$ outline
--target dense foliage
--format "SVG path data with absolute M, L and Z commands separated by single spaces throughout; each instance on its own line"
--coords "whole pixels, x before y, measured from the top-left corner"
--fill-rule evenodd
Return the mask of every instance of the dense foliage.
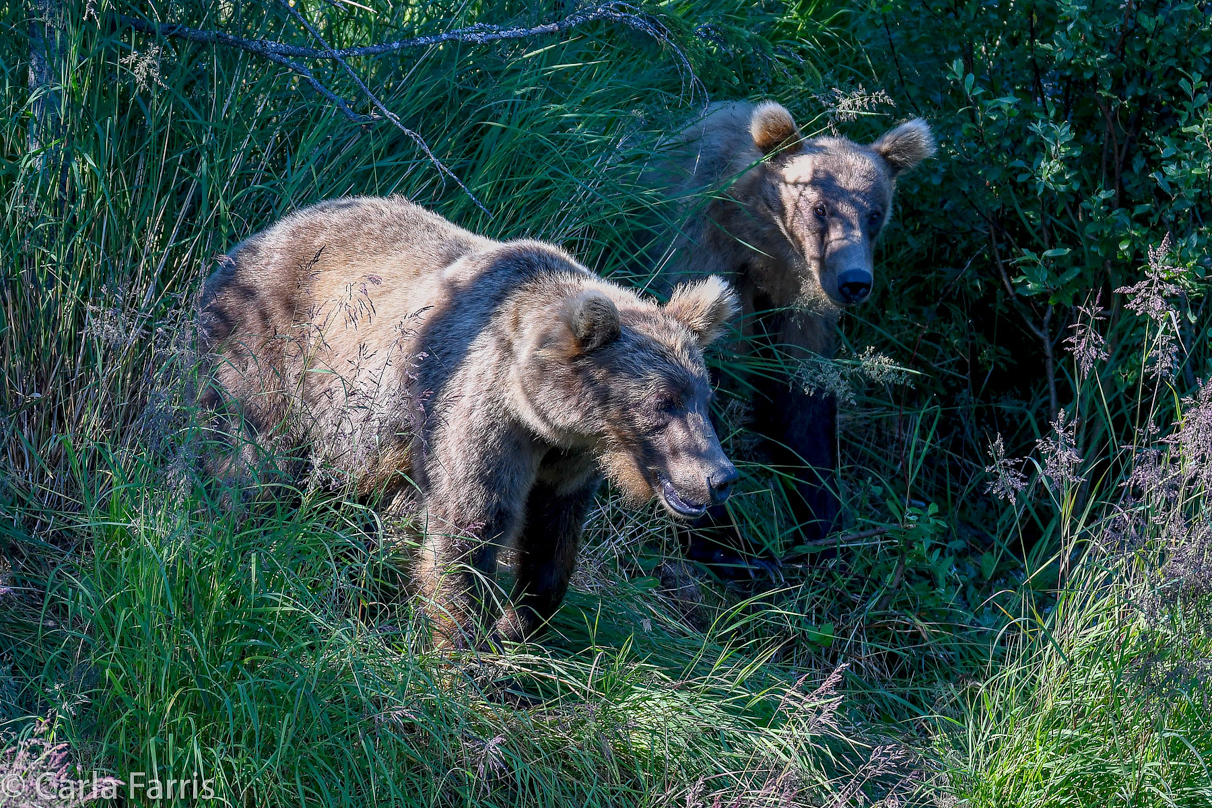
M 931 120 L 947 155 L 929 175 L 910 179 L 901 198 L 903 232 L 888 239 L 889 290 L 913 306 L 895 306 L 880 327 L 920 342 L 919 353 L 948 371 L 937 379 L 953 393 L 963 392 L 981 422 L 1013 435 L 1016 446 L 1035 439 L 1015 413 L 1050 422 L 1075 376 L 1063 346 L 1083 304 L 1098 308 L 1115 337 L 1110 365 L 1119 371 L 1114 393 L 1129 395 L 1141 379 L 1124 358 L 1145 346 L 1149 368 L 1189 389 L 1207 365 L 1203 282 L 1211 266 L 1207 220 L 1212 213 L 1212 126 L 1207 83 L 1212 73 L 1212 9 L 1199 2 L 993 4 L 988 2 L 881 4 L 864 14 L 859 27 L 869 57 L 901 114 L 921 115 Z M 1156 345 L 1114 291 L 1137 282 L 1149 251 L 1168 237 L 1166 281 L 1177 284 L 1180 312 L 1172 344 Z

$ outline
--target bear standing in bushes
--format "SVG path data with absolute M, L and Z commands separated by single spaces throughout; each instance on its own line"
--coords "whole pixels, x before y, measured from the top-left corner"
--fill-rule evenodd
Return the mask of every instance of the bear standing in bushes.
M 836 402 L 829 394 L 808 391 L 794 371 L 815 356 L 831 357 L 840 311 L 866 299 L 873 288 L 873 245 L 890 215 L 896 178 L 935 152 L 934 138 L 925 122 L 914 119 L 891 130 L 868 146 L 842 138 L 803 139 L 789 111 L 769 100 L 756 105 L 737 102 L 711 105 L 704 116 L 681 132 L 658 162 L 646 172 L 642 183 L 685 207 L 678 236 L 657 247 L 672 247 L 657 261 L 658 287 L 709 275 L 720 275 L 735 284 L 744 308 L 741 338 L 732 347 L 738 353 L 758 353 L 759 363 L 772 371 L 723 382 L 752 405 L 751 430 L 762 438 L 761 459 L 790 477 L 793 516 L 804 541 L 818 540 L 832 529 L 840 506 L 830 483 L 836 468 Z M 687 554 L 697 559 L 743 569 L 747 564 L 732 551 L 746 548 L 721 507 L 716 509 L 691 536 Z
M 512 604 L 495 624 L 498 637 L 523 639 L 554 613 L 566 593 L 585 516 L 603 475 L 638 502 L 657 496 L 677 518 L 694 518 L 725 499 L 738 474 L 722 451 L 708 416 L 710 385 L 702 353 L 738 308 L 734 293 L 714 276 L 678 288 L 664 307 L 597 277 L 554 246 L 532 241 L 497 242 L 476 236 L 400 198 L 352 198 L 307 207 L 237 246 L 205 284 L 201 325 L 214 383 L 203 398 L 231 445 L 224 474 L 257 464 L 260 448 L 312 475 L 341 478 L 363 496 L 378 492 L 421 520 L 425 535 L 415 574 L 417 587 L 433 606 L 440 635 L 459 645 L 474 641 L 492 598 L 479 583 L 493 575 L 500 546 L 517 545 L 517 579 Z

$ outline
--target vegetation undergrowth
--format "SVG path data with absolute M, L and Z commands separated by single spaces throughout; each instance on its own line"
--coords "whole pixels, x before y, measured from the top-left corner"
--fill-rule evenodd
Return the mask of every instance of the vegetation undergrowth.
M 491 43 L 447 42 L 388 59 L 350 59 L 351 69 L 448 170 L 445 174 L 399 126 L 353 124 L 295 73 L 234 49 L 136 33 L 117 14 L 310 44 L 287 6 L 132 4 L 99 0 L 43 24 L 44 3 L 0 8 L 4 111 L 0 115 L 0 366 L 0 510 L 0 773 L 81 772 L 208 781 L 221 804 L 642 805 L 1200 805 L 1209 803 L 1212 551 L 1205 517 L 1210 443 L 1205 295 L 1209 216 L 1206 11 L 1196 2 L 1097 11 L 1074 4 L 1032 7 L 1020 21 L 984 4 L 699 3 L 638 5 L 648 29 L 606 19 L 565 32 Z M 884 237 L 876 301 L 846 317 L 840 357 L 795 377 L 840 397 L 842 480 L 847 516 L 836 548 L 798 548 L 779 528 L 781 488 L 751 464 L 734 507 L 760 545 L 799 557 L 774 580 L 726 583 L 701 572 L 692 595 L 667 585 L 679 544 L 672 524 L 603 496 L 593 515 L 574 588 L 547 638 L 537 645 L 453 658 L 432 652 L 406 594 L 408 548 L 389 543 L 376 507 L 299 481 L 237 517 L 196 472 L 201 442 L 191 416 L 194 296 L 218 254 L 296 207 L 339 195 L 402 193 L 487 236 L 535 236 L 561 244 L 599 272 L 642 287 L 648 278 L 631 260 L 636 228 L 665 210 L 636 180 L 660 141 L 711 98 L 779 98 L 806 130 L 873 136 L 890 121 L 921 113 L 940 133 L 941 157 L 900 185 L 898 217 Z M 574 11 L 512 3 L 395 5 L 297 4 L 334 48 L 480 24 L 538 25 Z M 56 34 L 58 72 L 39 85 L 28 72 L 38 30 Z M 317 75 L 363 114 L 373 106 L 337 64 Z M 744 415 L 723 401 L 717 419 L 730 452 L 745 444 Z

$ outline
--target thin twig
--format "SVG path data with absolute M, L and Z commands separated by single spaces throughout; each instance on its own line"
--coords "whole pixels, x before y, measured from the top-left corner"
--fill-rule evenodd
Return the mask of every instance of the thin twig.
M 307 67 L 292 60 L 272 53 L 263 53 L 262 56 L 270 61 L 286 67 L 299 75 L 307 81 L 310 86 L 341 111 L 349 120 L 360 125 L 371 124 L 377 120 L 374 116 L 366 115 L 354 111 L 345 101 L 322 84 Z
M 346 61 L 350 58 L 386 55 L 410 49 L 431 47 L 450 42 L 462 42 L 479 45 L 563 32 L 596 21 L 616 22 L 642 32 L 671 48 L 680 70 L 691 77 L 692 90 L 700 85 L 685 54 L 673 42 L 669 31 L 662 24 L 625 2 L 609 2 L 578 11 L 556 22 L 527 27 L 478 24 L 446 32 L 358 47 L 330 48 L 322 36 L 298 10 L 283 0 L 282 5 L 323 47 L 318 49 L 265 39 L 250 39 L 214 30 L 198 29 L 175 23 L 159 23 L 127 15 L 115 15 L 116 20 L 138 31 L 203 44 L 222 45 L 243 50 L 285 67 L 297 74 L 352 122 L 365 126 L 386 119 L 415 143 L 440 173 L 453 179 L 482 211 L 490 213 L 461 180 L 440 161 L 418 133 L 404 126 L 359 77 Z M 329 89 L 299 59 L 337 61 L 380 115 L 366 115 L 356 112 L 347 101 Z
M 1036 325 L 1021 305 L 1016 306 L 1026 326 L 1040 341 L 1045 355 L 1045 367 L 1048 383 L 1050 417 L 1055 418 L 1059 408 L 1059 401 L 1055 377 L 1055 358 L 1049 325 L 1055 308 L 1050 303 L 1042 320 L 1042 327 Z M 1006 269 L 998 251 L 996 241 L 991 246 L 995 264 L 1005 288 L 1013 303 L 1017 303 L 1019 297 L 1013 287 Z
M 463 190 L 476 206 L 491 218 L 491 213 L 466 186 L 461 179 L 443 164 L 433 153 L 423 138 L 416 132 L 404 126 L 397 115 L 390 111 L 359 77 L 346 60 L 327 44 L 323 37 L 297 9 L 287 0 L 280 0 L 282 6 L 323 46 L 328 57 L 336 60 L 354 82 L 359 89 L 379 112 L 397 128 L 416 144 L 439 172 L 448 176 Z
M 844 535 L 831 539 L 825 539 L 800 545 L 806 549 L 828 548 L 836 546 L 844 546 L 851 543 L 884 535 L 894 530 L 897 526 L 886 526 Z
M 902 541 L 900 554 L 892 578 L 885 591 L 875 606 L 874 612 L 885 612 L 891 604 L 893 597 L 900 588 L 906 570 L 908 549 L 906 543 Z
M 856 546 L 868 539 L 882 536 L 894 530 L 897 526 L 885 526 L 844 535 L 797 545 L 798 551 L 782 559 L 782 565 L 794 566 L 804 557 L 817 551 Z
M 317 49 L 264 39 L 249 39 L 214 30 L 198 29 L 175 23 L 158 23 L 127 15 L 115 15 L 117 20 L 144 33 L 157 33 L 170 38 L 178 38 L 202 44 L 221 44 L 264 56 L 271 54 L 287 57 L 334 60 L 390 54 L 409 49 L 428 47 L 456 41 L 480 45 L 561 32 L 595 21 L 619 22 L 648 34 L 666 44 L 670 42 L 668 32 L 663 26 L 639 13 L 633 5 L 621 2 L 610 2 L 579 11 L 555 22 L 529 27 L 513 27 L 479 24 L 437 34 L 424 35 L 386 43 L 337 49 Z

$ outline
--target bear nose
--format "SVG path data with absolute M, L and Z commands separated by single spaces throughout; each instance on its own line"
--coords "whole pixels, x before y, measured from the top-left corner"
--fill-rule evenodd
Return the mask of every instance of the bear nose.
M 864 269 L 849 269 L 840 273 L 838 277 L 838 286 L 842 296 L 849 303 L 858 303 L 865 299 L 871 291 L 873 280 L 872 273 Z
M 719 469 L 710 475 L 707 481 L 713 504 L 721 504 L 728 499 L 732 488 L 739 478 L 739 474 L 733 464 L 728 464 L 727 466 Z

